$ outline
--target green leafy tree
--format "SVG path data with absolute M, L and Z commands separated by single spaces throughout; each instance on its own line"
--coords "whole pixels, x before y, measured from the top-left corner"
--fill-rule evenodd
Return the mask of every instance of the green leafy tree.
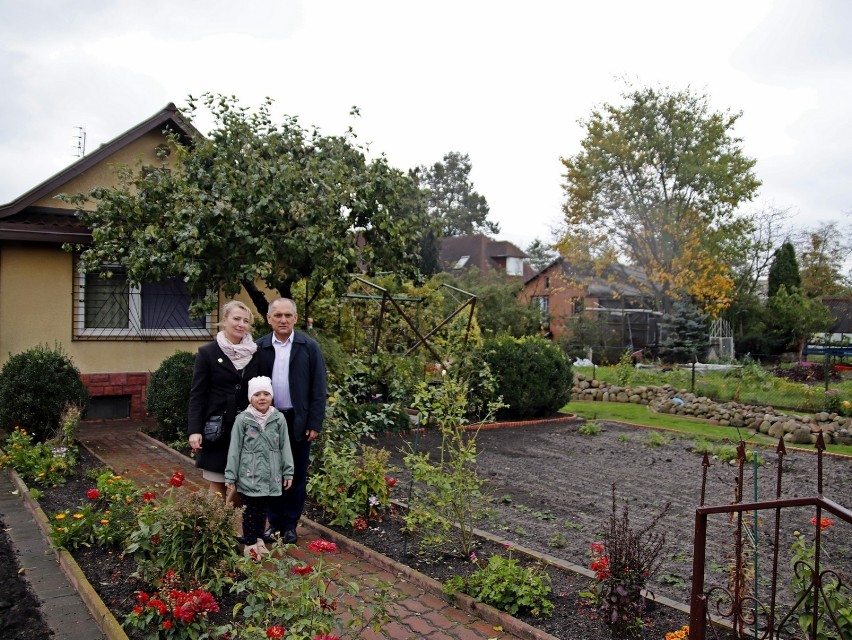
M 708 345 L 709 338 L 707 321 L 709 317 L 689 301 L 679 300 L 674 303 L 673 312 L 666 316 L 665 329 L 665 338 L 661 346 L 661 357 L 667 362 L 695 362 L 702 356 Z
M 498 234 L 500 229 L 499 224 L 488 220 L 489 207 L 485 197 L 476 192 L 470 178 L 472 166 L 469 156 L 458 152 L 449 152 L 443 156 L 442 162 L 437 162 L 431 166 L 421 166 L 418 172 L 421 186 L 428 191 L 428 211 L 441 236 L 455 236 L 479 233 Z
M 537 308 L 519 301 L 518 296 L 524 285 L 519 279 L 509 279 L 492 270 L 481 274 L 475 267 L 462 274 L 457 281 L 453 282 L 450 275 L 447 279 L 453 284 L 477 296 L 476 307 L 477 320 L 483 335 L 492 336 L 507 334 L 517 337 L 541 334 L 542 312 Z
M 833 320 L 830 310 L 818 300 L 810 298 L 797 289 L 789 293 L 783 285 L 775 295 L 768 299 L 766 321 L 769 335 L 774 338 L 797 350 L 800 361 L 803 349 L 808 339 L 815 334 L 825 332 Z
M 801 288 L 808 297 L 817 298 L 828 296 L 843 296 L 852 294 L 852 284 L 842 270 L 844 262 L 852 253 L 852 236 L 838 226 L 836 222 L 820 223 L 815 229 L 802 232 L 798 239 L 801 268 Z
M 598 253 L 615 252 L 646 273 L 652 293 L 669 309 L 671 299 L 688 296 L 701 301 L 704 308 L 717 310 L 727 306 L 733 285 L 729 263 L 736 248 L 731 243 L 750 229 L 750 221 L 735 214 L 738 206 L 754 197 L 760 183 L 752 171 L 756 161 L 746 156 L 732 130 L 741 114 L 711 111 L 708 97 L 686 90 L 644 88 L 624 94 L 624 105 L 603 104 L 583 124 L 587 130 L 580 153 L 562 160 L 566 170 L 563 238 L 559 241 L 563 255 L 578 247 L 595 247 Z
M 767 293 L 770 298 L 777 294 L 782 285 L 789 291 L 797 290 L 801 285 L 801 280 L 798 262 L 796 256 L 795 249 L 789 241 L 784 243 L 775 251 L 768 275 L 768 288 Z
M 353 271 L 394 271 L 401 277 L 416 276 L 420 236 L 426 220 L 422 196 L 413 177 L 389 166 L 384 156 L 368 161 L 351 128 L 345 135 L 322 135 L 317 129 L 305 130 L 293 116 L 274 123 L 268 98 L 255 112 L 241 106 L 237 99 L 206 94 L 199 100 L 190 97 L 186 113 L 192 120 L 203 106 L 214 121 L 210 134 L 186 145 L 175 135 L 169 136 L 175 158 L 170 167 L 120 168 L 118 187 L 94 189 L 90 194 L 71 197 L 71 201 L 95 200 L 95 210 L 79 212 L 80 219 L 93 230 L 93 244 L 80 248 L 83 269 L 94 270 L 105 264 L 119 264 L 133 283 L 181 276 L 194 302 L 193 313 L 207 312 L 215 306 L 219 289 L 232 298 L 243 286 L 262 315 L 267 311 L 267 301 L 257 282 L 288 298 L 294 283 L 304 278 L 311 293 L 328 283 L 338 292 L 345 290 Z

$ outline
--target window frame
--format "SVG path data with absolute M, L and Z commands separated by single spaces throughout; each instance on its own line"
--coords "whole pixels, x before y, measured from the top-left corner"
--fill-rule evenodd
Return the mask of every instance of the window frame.
M 95 272 L 84 272 L 75 268 L 73 293 L 74 317 L 73 340 L 99 340 L 103 341 L 116 340 L 149 340 L 153 339 L 166 340 L 210 340 L 213 317 L 209 314 L 205 315 L 203 327 L 157 328 L 150 329 L 142 327 L 142 287 L 127 283 L 127 327 L 99 328 L 86 326 L 86 276 Z M 103 264 L 100 269 L 122 270 L 118 264 Z

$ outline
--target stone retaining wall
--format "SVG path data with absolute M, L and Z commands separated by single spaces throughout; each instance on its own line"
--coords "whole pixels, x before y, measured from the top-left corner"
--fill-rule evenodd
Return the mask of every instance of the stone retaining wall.
M 683 390 L 676 389 L 670 385 L 656 386 L 621 387 L 587 377 L 581 374 L 575 374 L 571 397 L 573 401 L 619 402 L 646 405 L 655 411 L 661 413 L 707 420 L 710 424 L 743 428 L 769 435 L 775 438 L 783 437 L 785 441 L 794 444 L 811 444 L 816 441 L 817 433 L 822 432 L 826 443 L 852 445 L 852 418 L 844 417 L 835 413 L 821 412 L 810 415 L 784 415 L 770 407 L 761 407 L 733 402 L 719 403 Z

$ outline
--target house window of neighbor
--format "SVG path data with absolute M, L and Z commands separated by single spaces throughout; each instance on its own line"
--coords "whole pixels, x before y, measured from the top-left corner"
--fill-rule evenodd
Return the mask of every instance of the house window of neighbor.
M 75 301 L 74 334 L 77 339 L 174 339 L 209 338 L 208 318 L 193 320 L 188 313 L 190 298 L 181 278 L 171 278 L 160 282 L 144 283 L 137 287 L 130 285 L 126 273 L 119 268 L 106 268 L 100 271 L 78 274 L 75 289 Z M 102 277 L 102 273 L 110 273 L 110 277 Z
M 465 267 L 470 259 L 470 255 L 466 255 L 459 258 L 453 267 L 454 270 L 459 270 Z
M 523 276 L 523 259 L 516 257 L 507 257 L 506 262 L 506 271 L 507 275 L 514 276 Z
M 533 296 L 532 301 L 533 305 L 539 309 L 543 314 L 549 314 L 549 296 Z

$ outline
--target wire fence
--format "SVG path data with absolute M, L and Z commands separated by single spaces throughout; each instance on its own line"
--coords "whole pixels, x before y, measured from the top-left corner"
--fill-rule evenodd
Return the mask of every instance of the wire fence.
M 745 404 L 809 413 L 825 411 L 843 416 L 852 416 L 852 365 L 839 362 L 834 356 L 812 357 L 810 362 L 779 364 L 764 364 L 754 361 L 743 364 L 710 364 L 696 363 L 681 365 L 638 364 L 630 365 L 574 367 L 579 371 L 598 379 L 622 386 L 669 385 L 718 402 L 739 402 Z

